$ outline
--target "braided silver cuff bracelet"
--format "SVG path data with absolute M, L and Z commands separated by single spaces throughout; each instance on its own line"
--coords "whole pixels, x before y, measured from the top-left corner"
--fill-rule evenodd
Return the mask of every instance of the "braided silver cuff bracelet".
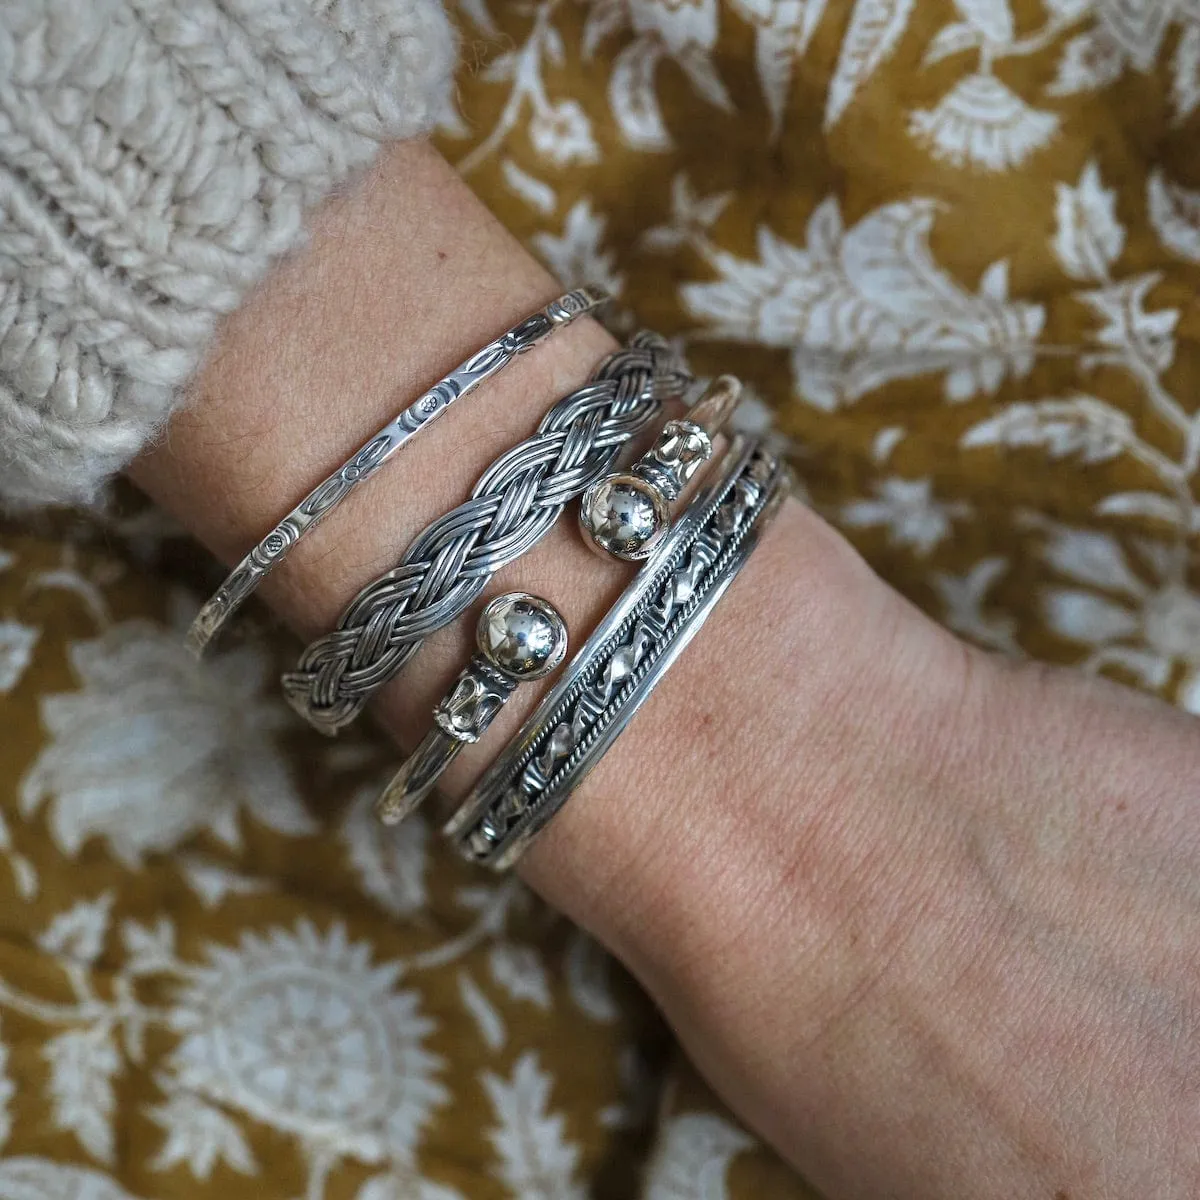
M 344 465 L 318 485 L 239 562 L 212 597 L 203 605 L 188 631 L 186 645 L 199 658 L 266 575 L 285 558 L 297 541 L 329 515 L 353 490 L 373 474 L 423 428 L 514 360 L 578 317 L 594 311 L 610 299 L 603 290 L 586 287 L 570 291 L 500 335 L 436 383 L 364 444 Z
M 466 743 L 475 743 L 486 731 L 519 683 L 543 678 L 557 668 L 565 657 L 568 641 L 564 619 L 549 602 L 527 593 L 517 592 L 500 595 L 485 607 L 476 628 L 477 651 L 434 711 L 435 728 L 428 732 L 388 785 L 376 804 L 376 813 L 383 824 L 395 824 L 407 818 L 426 797 Z
M 787 468 L 758 441 L 739 436 L 723 460 L 719 477 L 703 488 L 508 747 L 463 802 L 445 829 L 464 858 L 499 870 L 511 867 L 607 750 L 699 628 L 751 554 L 791 486 Z
M 480 596 L 494 574 L 532 548 L 551 529 L 567 504 L 610 472 L 621 449 L 651 423 L 665 399 L 681 396 L 690 381 L 664 339 L 644 331 L 602 364 L 592 381 L 558 402 L 542 420 L 533 436 L 504 453 L 482 475 L 470 499 L 428 526 L 407 549 L 399 566 L 364 588 L 345 611 L 331 633 L 313 642 L 282 681 L 287 701 L 317 729 L 331 735 L 355 718 L 375 691 L 404 668 L 428 635 L 450 623 Z

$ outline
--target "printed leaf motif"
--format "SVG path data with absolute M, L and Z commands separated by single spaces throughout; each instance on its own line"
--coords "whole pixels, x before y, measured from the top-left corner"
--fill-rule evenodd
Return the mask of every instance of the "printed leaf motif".
M 180 1165 L 185 1165 L 196 1179 L 208 1181 L 216 1164 L 222 1163 L 240 1174 L 253 1175 L 258 1173 L 258 1167 L 239 1125 L 222 1111 L 190 1093 L 176 1092 L 161 1104 L 147 1109 L 148 1115 L 168 1133 L 164 1144 L 149 1164 L 153 1171 L 168 1171 Z
M 9 1072 L 9 1050 L 6 1042 L 0 1041 L 0 1150 L 6 1145 L 11 1134 L 12 1128 L 11 1104 L 16 1092 L 15 1086 Z
M 609 99 L 614 118 L 625 141 L 636 150 L 663 151 L 671 148 L 672 142 L 662 118 L 654 86 L 654 75 L 662 53 L 660 44 L 649 38 L 637 38 L 623 49 L 614 60 L 609 83 Z
M 1164 246 L 1187 261 L 1200 264 L 1200 192 L 1191 191 L 1166 179 L 1161 170 L 1156 169 L 1150 174 L 1147 186 L 1147 200 L 1149 217 L 1155 232 Z
M 566 952 L 566 977 L 570 996 L 578 1008 L 596 1022 L 606 1024 L 614 1022 L 619 1013 L 610 985 L 611 959 L 605 950 L 593 939 L 577 928 L 571 935 Z
M 515 1000 L 526 1000 L 541 1010 L 548 1010 L 551 1006 L 551 997 L 545 970 L 538 952 L 531 946 L 500 941 L 491 948 L 488 959 L 493 980 Z
M 268 885 L 262 880 L 255 879 L 233 870 L 216 861 L 196 855 L 185 855 L 178 858 L 179 866 L 185 880 L 206 909 L 214 909 L 220 906 L 226 898 L 232 895 L 249 895 L 267 890 Z
M 1055 78 L 1046 89 L 1050 96 L 1066 96 L 1101 89 L 1116 81 L 1124 71 L 1126 59 L 1120 48 L 1099 25 L 1069 40 L 1064 47 L 1057 66 Z
M 12 620 L 0 620 L 0 695 L 10 692 L 16 687 L 30 664 L 39 636 L 37 629 Z
M 627 0 L 595 0 L 588 6 L 582 41 L 582 51 L 585 59 L 593 57 L 602 42 L 625 27 L 628 22 Z
M 49 736 L 31 770 L 19 784 L 18 801 L 25 817 L 47 804 L 50 830 L 62 853 L 74 858 L 90 836 L 103 837 L 109 850 L 124 866 L 137 867 L 147 853 L 172 849 L 202 829 L 233 845 L 240 839 L 238 816 L 243 809 L 268 828 L 290 837 L 313 832 L 317 826 L 300 799 L 276 736 L 294 720 L 279 699 L 263 692 L 270 664 L 263 650 L 245 645 L 219 655 L 203 666 L 193 661 L 176 630 L 139 619 L 111 625 L 98 638 L 71 643 L 69 653 L 79 690 L 40 696 L 41 720 Z
M 367 1180 L 357 1194 L 356 1200 L 464 1200 L 462 1194 L 455 1189 L 426 1179 L 416 1178 L 409 1174 L 394 1171 Z
M 169 917 L 164 915 L 159 917 L 153 926 L 145 926 L 131 919 L 124 921 L 121 927 L 121 934 L 126 953 L 126 972 L 135 976 L 156 974 L 172 970 L 176 963 L 174 926 Z
M 1175 4 L 1158 0 L 1106 0 L 1096 6 L 1099 25 L 1128 57 L 1138 71 L 1147 72 L 1154 67 L 1164 36 L 1174 14 Z
M 484 1042 L 492 1052 L 502 1049 L 507 1035 L 503 1019 L 495 1007 L 475 982 L 468 971 L 464 969 L 458 972 L 459 994 L 467 1011 L 474 1021 Z
M 109 1177 L 98 1171 L 63 1164 L 40 1157 L 29 1156 L 9 1158 L 0 1161 L 0 1200 L 138 1200 Z
M 584 1200 L 587 1193 L 577 1177 L 580 1152 L 578 1146 L 566 1139 L 564 1116 L 549 1111 L 552 1077 L 541 1069 L 535 1052 L 527 1051 L 516 1061 L 510 1079 L 486 1071 L 481 1078 L 496 1115 L 496 1124 L 488 1133 L 499 1158 L 498 1175 L 517 1200 Z
M 1172 96 L 1177 121 L 1182 121 L 1192 114 L 1200 104 L 1200 24 L 1193 23 L 1186 26 L 1179 38 L 1172 61 Z
M 54 1121 L 59 1129 L 72 1132 L 87 1151 L 101 1162 L 110 1163 L 114 1156 L 114 1138 L 112 1122 L 115 1109 L 114 1076 L 121 1070 L 122 1060 L 111 1031 L 102 1026 L 68 1030 L 50 1039 L 43 1045 L 42 1052 L 50 1068 L 49 1088 Z
M 526 172 L 510 159 L 506 158 L 501 161 L 501 171 L 506 183 L 511 190 L 538 212 L 544 215 L 551 215 L 557 206 L 557 195 L 551 186 Z
M 373 785 L 361 790 L 349 807 L 339 833 L 339 839 L 345 847 L 362 889 L 387 912 L 396 917 L 407 917 L 421 910 L 427 902 L 426 874 L 428 863 L 429 825 L 419 813 L 395 828 L 384 827 L 374 816 L 373 806 L 380 789 Z
M 659 1146 L 647 1175 L 645 1190 L 645 1200 L 728 1200 L 727 1173 L 733 1158 L 754 1146 L 753 1138 L 714 1114 L 681 1114 L 672 1118 L 661 1136 Z
M 884 205 L 845 230 L 835 197 L 817 206 L 809 220 L 805 250 L 785 242 L 763 226 L 758 230 L 758 262 L 748 262 L 717 249 L 709 257 L 721 280 L 681 286 L 681 296 L 691 314 L 709 320 L 713 333 L 734 339 L 791 349 L 795 390 L 809 403 L 828 412 L 851 403 L 887 381 L 944 370 L 946 398 L 956 401 L 996 389 L 1008 375 L 1024 376 L 1033 364 L 1033 346 L 1044 322 L 1044 310 L 1038 305 L 1015 303 L 1007 298 L 1007 274 L 1003 263 L 994 264 L 983 276 L 978 293 L 970 293 L 934 263 L 927 241 L 937 207 L 932 200 L 914 199 Z
M 999 46 L 1004 46 L 1012 41 L 1014 29 L 1012 13 L 1007 0 L 954 0 L 954 5 L 966 23 L 976 30 L 982 38 Z
M 1051 16 L 1058 22 L 1064 24 L 1072 23 L 1084 17 L 1092 8 L 1095 0 L 1043 0 L 1043 5 L 1047 12 Z
M 1091 396 L 1077 395 L 1063 400 L 1051 399 L 1031 403 L 1019 402 L 998 410 L 995 415 L 973 426 L 964 433 L 960 445 L 965 449 L 987 446 L 1017 447 L 1044 447 L 1053 460 L 1078 454 L 1084 464 L 1093 464 L 1110 460 L 1129 448 L 1135 440 L 1132 422 L 1127 414 Z
M 1076 293 L 1078 299 L 1090 307 L 1105 323 L 1093 334 L 1098 342 L 1157 372 L 1165 371 L 1174 360 L 1175 346 L 1173 332 L 1180 316 L 1177 309 L 1163 309 L 1148 313 L 1144 307 L 1149 291 L 1160 281 L 1159 273 L 1148 273 L 1126 279 L 1101 289 Z
M 778 136 L 789 92 L 794 64 L 805 53 L 826 6 L 826 0 L 734 0 L 734 4 L 756 28 L 755 59 L 758 78 L 771 121 L 770 135 L 772 139 Z
M 948 57 L 975 48 L 979 42 L 979 32 L 970 24 L 963 22 L 957 22 L 943 27 L 930 43 L 923 58 L 923 65 L 929 66 Z
M 1103 185 L 1097 165 L 1093 159 L 1085 167 L 1075 188 L 1063 183 L 1056 184 L 1056 231 L 1052 246 L 1064 270 L 1071 278 L 1083 281 L 1102 282 L 1108 278 L 1109 270 L 1124 248 L 1125 231 L 1116 217 L 1115 193 Z
M 110 890 L 93 900 L 81 900 L 71 908 L 56 915 L 38 939 L 40 948 L 54 957 L 90 967 L 101 954 L 108 931 L 114 897 Z
M 1130 491 L 1111 494 L 1102 498 L 1096 505 L 1095 512 L 1099 515 L 1133 516 L 1163 522 L 1176 527 L 1184 523 L 1184 516 L 1178 500 L 1156 492 Z M 1200 511 L 1193 511 L 1189 532 L 1196 532 L 1200 525 Z
M 933 573 L 931 580 L 943 603 L 943 621 L 951 629 L 981 646 L 1017 657 L 1023 652 L 1016 639 L 1018 621 L 1010 614 L 989 615 L 984 613 L 983 606 L 993 585 L 1009 571 L 1010 563 L 1006 558 L 994 556 L 980 560 L 962 576 L 939 572 Z
M 827 96 L 824 126 L 827 131 L 838 122 L 862 86 L 890 55 L 903 34 L 915 0 L 856 0 Z

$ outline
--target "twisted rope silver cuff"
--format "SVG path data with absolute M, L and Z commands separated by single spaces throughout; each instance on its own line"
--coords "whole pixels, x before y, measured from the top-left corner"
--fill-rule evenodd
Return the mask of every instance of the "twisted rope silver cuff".
M 621 449 L 651 423 L 666 398 L 681 396 L 690 380 L 663 339 L 645 331 L 603 363 L 591 381 L 556 404 L 543 419 L 534 435 L 502 455 L 482 475 L 470 499 L 428 526 L 407 549 L 400 565 L 363 589 L 344 612 L 333 632 L 313 642 L 282 681 L 287 701 L 317 729 L 331 735 L 355 718 L 372 694 L 405 666 L 426 637 L 459 616 L 483 591 L 494 574 L 534 546 L 552 527 L 566 505 L 610 471 Z
M 371 476 L 419 431 L 434 421 L 451 406 L 552 333 L 608 302 L 608 294 L 597 288 L 584 287 L 567 293 L 537 312 L 530 315 L 471 356 L 413 402 L 357 451 L 345 464 L 315 488 L 263 538 L 232 571 L 215 594 L 202 607 L 188 631 L 186 645 L 198 658 L 268 573 L 285 558 L 297 541 L 330 514 L 353 490 Z
M 719 478 L 703 488 L 601 624 L 569 664 L 563 676 L 454 814 L 445 830 L 466 859 L 500 870 L 512 865 L 608 749 L 697 631 L 751 554 L 791 486 L 788 470 L 757 441 L 739 437 L 722 462 Z

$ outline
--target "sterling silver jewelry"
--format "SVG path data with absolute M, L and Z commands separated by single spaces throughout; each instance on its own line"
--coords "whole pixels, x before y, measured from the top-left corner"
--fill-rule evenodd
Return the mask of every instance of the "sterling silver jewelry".
M 692 407 L 685 418 L 668 421 L 651 450 L 627 471 L 610 474 L 587 490 L 582 497 L 579 518 L 582 531 L 593 549 L 625 561 L 641 561 L 649 556 L 664 538 L 671 522 L 671 506 L 697 471 L 713 457 L 713 438 L 723 428 L 736 407 L 742 392 L 741 382 L 731 375 L 717 376 Z
M 760 440 L 738 437 L 723 460 L 719 477 L 703 488 L 517 735 L 464 801 L 444 829 L 464 857 L 499 871 L 514 863 L 608 749 L 697 631 L 751 554 L 790 488 L 790 473 Z
M 477 654 L 473 656 L 451 689 L 433 711 L 435 726 L 401 767 L 376 804 L 376 815 L 385 824 L 395 824 L 405 819 L 430 792 L 465 744 L 479 740 L 519 683 L 544 677 L 561 665 L 567 649 L 567 630 L 561 615 L 549 602 L 524 592 L 512 592 L 492 600 L 482 612 L 476 628 Z
M 441 379 L 371 438 L 339 469 L 317 486 L 250 551 L 201 609 L 188 631 L 186 645 L 199 658 L 264 577 L 288 555 L 292 546 L 333 511 L 352 490 L 372 475 L 418 432 L 442 415 L 448 408 L 554 332 L 606 303 L 610 297 L 599 288 L 585 287 L 568 292 L 503 333 Z
M 681 396 L 690 381 L 665 341 L 652 333 L 639 333 L 627 347 L 606 359 L 590 382 L 555 404 L 532 436 L 498 458 L 482 475 L 470 499 L 428 526 L 406 550 L 400 565 L 363 589 L 342 615 L 334 631 L 313 642 L 282 681 L 287 701 L 316 728 L 330 735 L 354 719 L 377 689 L 397 674 L 418 650 L 425 637 L 448 624 L 478 598 L 496 572 L 528 551 L 551 529 L 566 505 L 610 471 L 621 449 L 651 423 L 665 399 Z

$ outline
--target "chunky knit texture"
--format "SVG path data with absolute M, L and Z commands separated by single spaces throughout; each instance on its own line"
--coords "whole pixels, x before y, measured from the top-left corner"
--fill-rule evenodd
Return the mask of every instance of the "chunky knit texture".
M 108 477 L 130 460 L 171 414 L 220 317 L 232 310 L 269 265 L 302 237 L 304 211 L 349 174 L 369 164 L 382 140 L 423 133 L 447 102 L 454 42 L 439 0 L 36 0 L 6 0 L 0 7 L 0 502 L 9 507 L 90 500 Z

